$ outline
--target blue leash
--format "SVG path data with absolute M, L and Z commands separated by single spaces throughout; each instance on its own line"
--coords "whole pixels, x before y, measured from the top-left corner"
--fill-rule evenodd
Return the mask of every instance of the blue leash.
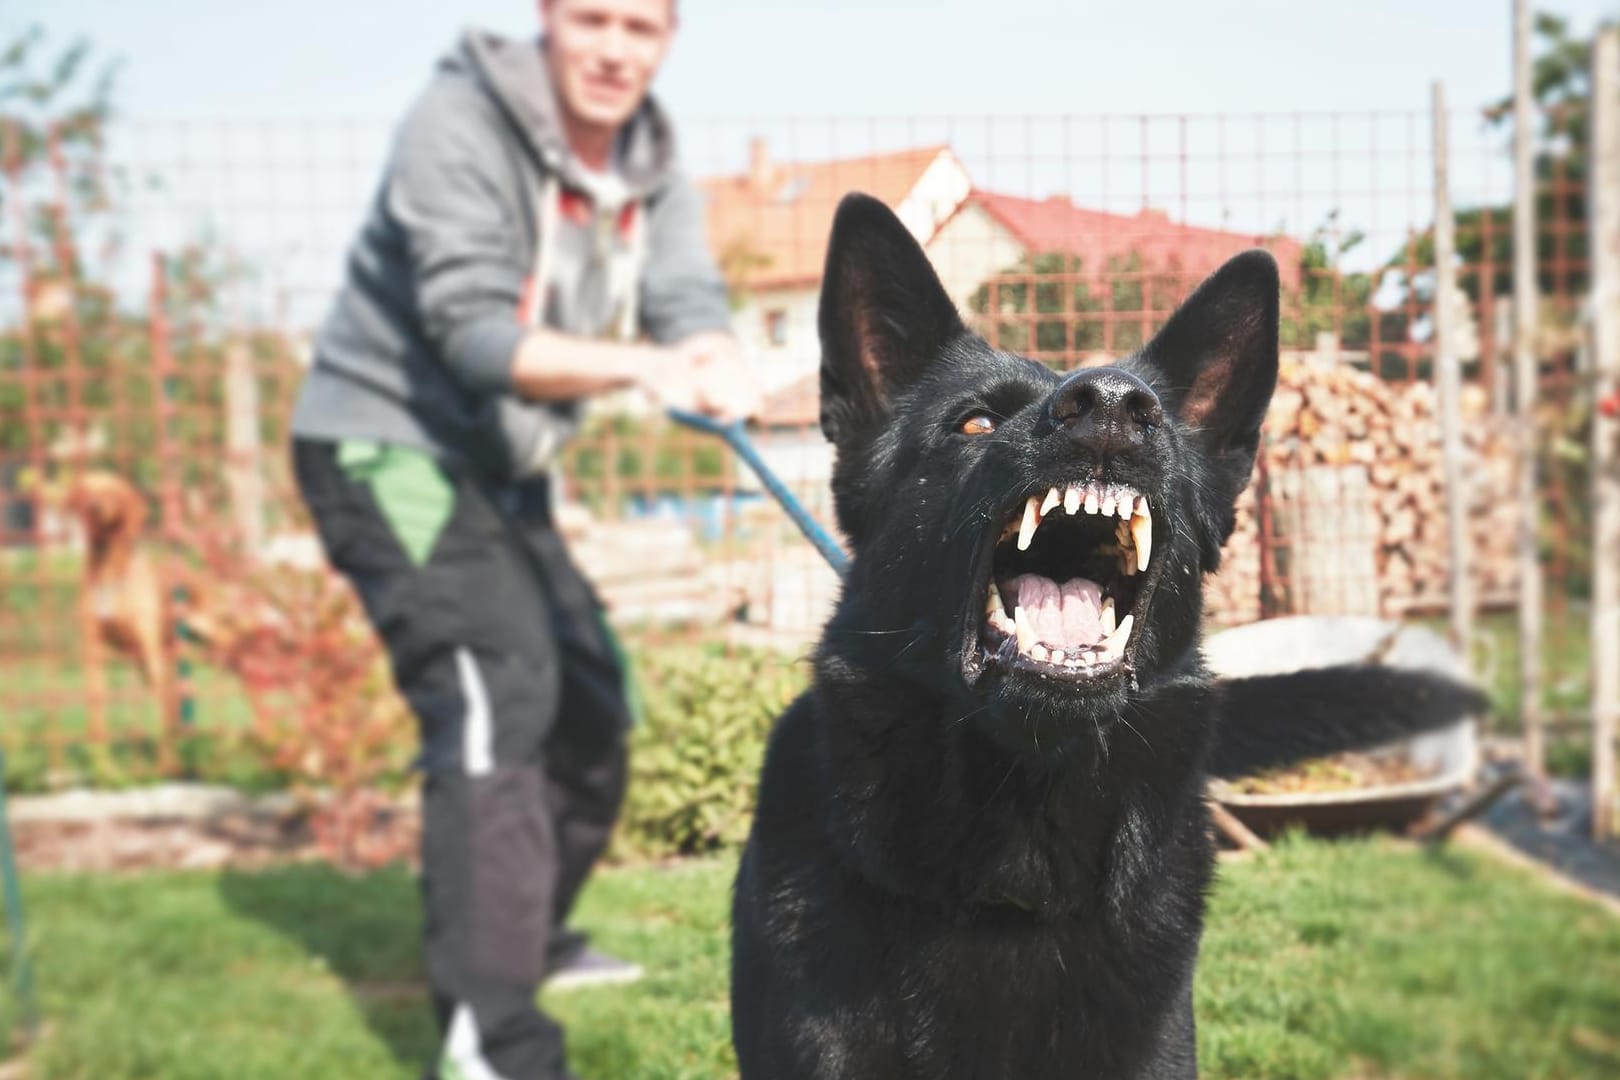
M 840 576 L 846 573 L 847 556 L 831 535 L 814 518 L 798 499 L 764 461 L 747 435 L 742 420 L 725 423 L 700 414 L 671 408 L 667 414 L 675 422 L 721 438 L 752 470 L 805 536 Z

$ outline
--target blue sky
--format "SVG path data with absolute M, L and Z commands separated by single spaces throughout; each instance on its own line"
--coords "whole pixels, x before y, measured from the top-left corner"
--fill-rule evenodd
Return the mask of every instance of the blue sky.
M 681 36 L 658 89 L 678 114 L 695 116 L 1275 111 L 1423 106 L 1430 81 L 1441 77 L 1457 103 L 1476 103 L 1498 94 L 1509 78 L 1509 0 L 1143 0 L 1103 3 L 1086 0 L 683 0 Z M 536 25 L 535 4 L 521 0 L 279 0 L 248 4 L 223 0 L 11 0 L 0 13 L 0 27 L 39 22 L 57 34 L 89 33 L 102 49 L 127 58 L 123 102 L 136 116 L 393 116 L 422 81 L 434 56 L 468 23 L 520 33 Z M 1595 0 L 1557 0 L 1556 9 L 1586 27 L 1620 6 Z
M 1427 217 L 1427 116 L 1431 82 L 1442 79 L 1454 108 L 1454 193 L 1459 205 L 1502 198 L 1507 175 L 1499 131 L 1482 127 L 1475 107 L 1505 94 L 1510 77 L 1510 0 L 1138 0 L 1127 2 L 998 0 L 681 0 L 683 27 L 656 90 L 680 121 L 688 164 L 697 173 L 737 168 L 751 134 L 767 133 L 778 156 L 811 158 L 949 141 L 981 187 L 1039 197 L 1062 191 L 1083 205 L 1129 213 L 1152 205 L 1192 222 L 1253 232 L 1305 234 L 1331 218 L 1373 234 L 1354 259 L 1381 260 Z M 539 19 L 531 0 L 286 0 L 249 4 L 219 0 L 0 0 L 0 33 L 38 22 L 60 43 L 86 33 L 102 55 L 123 58 L 117 103 L 126 123 L 115 130 L 111 152 L 164 179 L 137 195 L 125 226 L 129 254 L 211 237 L 261 269 L 267 289 L 312 313 L 323 308 L 385 152 L 388 130 L 464 25 L 531 34 Z M 1555 0 L 1581 31 L 1620 13 L 1616 0 Z M 118 273 L 134 296 L 143 288 L 145 263 L 135 258 Z M 1134 114 L 1196 114 L 1179 135 L 1174 116 L 1139 124 Z M 1329 142 L 1345 154 L 1326 161 Z M 1302 129 L 1286 114 L 1308 114 Z

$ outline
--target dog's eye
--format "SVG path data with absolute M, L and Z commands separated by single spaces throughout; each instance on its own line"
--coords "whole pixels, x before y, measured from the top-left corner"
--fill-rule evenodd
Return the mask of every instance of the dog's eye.
M 996 428 L 997 424 L 995 418 L 983 413 L 977 413 L 969 416 L 962 422 L 960 429 L 961 433 L 967 435 L 982 435 L 992 433 Z

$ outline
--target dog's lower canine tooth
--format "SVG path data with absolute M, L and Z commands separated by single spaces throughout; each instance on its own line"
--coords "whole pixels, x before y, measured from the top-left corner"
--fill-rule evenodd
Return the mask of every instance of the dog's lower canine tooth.
M 1105 638 L 1113 634 L 1116 628 L 1116 611 L 1113 598 L 1108 598 L 1102 607 L 1101 618 Z
M 1040 514 L 1044 517 L 1054 508 L 1059 505 L 1061 498 L 1056 488 L 1054 487 L 1050 489 L 1040 507 Z
M 1065 513 L 1072 516 L 1079 510 L 1082 498 L 1080 487 L 1072 485 L 1067 488 L 1064 497 L 1064 504 Z
M 1134 613 L 1128 613 L 1113 632 L 1103 643 L 1103 651 L 1111 658 L 1116 658 L 1122 657 L 1134 624 Z
M 1027 653 L 1035 643 L 1034 629 L 1026 619 L 1022 606 L 1016 607 L 1014 612 L 1015 632 L 1018 650 Z
M 989 587 L 987 598 L 986 609 L 987 614 L 992 614 L 1001 609 L 1001 601 L 998 589 L 993 581 Z
M 1017 546 L 1020 551 L 1027 550 L 1040 520 L 1040 513 L 1037 501 L 1034 496 L 1030 496 L 1027 500 L 1021 525 L 1019 529 Z
M 1129 522 L 1136 549 L 1136 567 L 1139 572 L 1146 569 L 1151 556 L 1152 546 L 1152 524 L 1145 497 L 1137 502 L 1136 513 Z

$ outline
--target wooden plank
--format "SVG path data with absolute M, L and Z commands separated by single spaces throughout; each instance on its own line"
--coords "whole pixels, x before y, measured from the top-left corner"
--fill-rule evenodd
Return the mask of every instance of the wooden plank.
M 260 426 L 259 388 L 251 349 L 245 341 L 235 340 L 227 344 L 224 355 L 223 395 L 225 404 L 226 468 L 227 487 L 233 520 L 248 558 L 256 561 L 264 541 L 264 513 L 266 501 L 262 465 L 263 454 Z
M 1269 851 L 1270 845 L 1250 829 L 1238 818 L 1218 802 L 1211 798 L 1209 806 L 1212 821 L 1218 830 L 1242 850 L 1257 853 Z
M 1620 393 L 1620 30 L 1611 27 L 1599 32 L 1592 51 L 1589 216 L 1592 262 L 1591 335 L 1596 407 L 1592 428 L 1593 581 L 1591 636 L 1591 667 L 1593 683 L 1593 832 L 1599 840 L 1614 837 L 1617 828 L 1616 735 L 1620 730 L 1620 420 L 1601 404 Z
M 1378 525 L 1372 506 L 1373 495 L 1365 466 L 1311 466 L 1286 475 L 1279 515 L 1288 547 L 1288 562 L 1295 613 L 1380 615 L 1377 564 Z

